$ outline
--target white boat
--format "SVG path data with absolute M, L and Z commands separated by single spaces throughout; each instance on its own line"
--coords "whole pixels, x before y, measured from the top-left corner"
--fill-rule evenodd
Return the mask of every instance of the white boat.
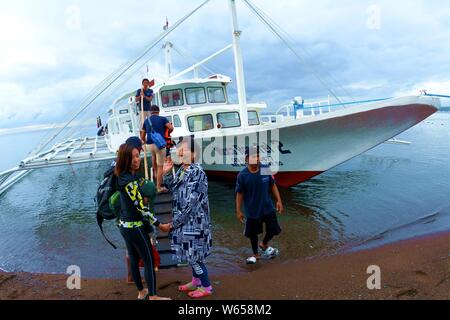
M 176 126 L 172 136 L 176 143 L 183 136 L 192 135 L 202 144 L 202 163 L 209 176 L 234 178 L 245 164 L 244 151 L 245 146 L 257 144 L 261 147 L 263 161 L 271 166 L 280 187 L 291 187 L 312 178 L 381 144 L 388 141 L 427 118 L 438 110 L 440 99 L 427 94 L 371 101 L 332 104 L 331 102 L 306 104 L 301 101 L 287 109 L 288 112 L 266 115 L 266 103 L 247 103 L 243 62 L 240 46 L 240 37 L 234 0 L 229 0 L 233 27 L 232 44 L 176 75 L 171 74 L 172 67 L 171 50 L 174 46 L 165 37 L 179 24 L 167 29 L 159 39 L 161 42 L 166 39 L 163 49 L 166 56 L 166 74 L 154 80 L 152 87 L 155 93 L 153 104 L 161 106 L 162 114 Z M 72 139 L 58 144 L 46 152 L 39 152 L 21 162 L 19 166 L 0 175 L 0 193 L 20 179 L 29 170 L 53 166 L 113 159 L 119 147 L 128 137 L 138 135 L 141 127 L 141 115 L 132 92 L 124 95 L 116 101 L 109 111 L 108 132 L 105 137 Z M 199 70 L 206 63 L 229 49 L 233 49 L 239 102 L 234 104 L 229 100 L 228 87 L 232 81 L 230 77 L 218 74 L 203 78 L 199 77 Z M 194 74 L 189 80 L 184 77 L 190 73 Z

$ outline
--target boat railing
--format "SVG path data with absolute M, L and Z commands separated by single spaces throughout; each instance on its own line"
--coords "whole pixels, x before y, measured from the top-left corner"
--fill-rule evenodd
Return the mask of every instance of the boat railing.
M 324 100 L 305 103 L 300 104 L 295 102 L 290 105 L 286 105 L 278 109 L 275 114 L 262 114 L 261 117 L 263 123 L 266 124 L 282 122 L 288 120 L 293 120 L 305 118 L 318 116 L 340 110 L 344 109 L 352 105 L 360 105 L 369 103 L 378 102 L 390 99 L 391 98 L 384 98 L 380 99 L 376 99 L 332 104 L 330 100 Z

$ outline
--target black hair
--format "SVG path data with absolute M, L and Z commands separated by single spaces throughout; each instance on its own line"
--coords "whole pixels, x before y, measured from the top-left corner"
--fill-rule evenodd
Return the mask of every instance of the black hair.
M 159 106 L 155 105 L 152 105 L 150 109 L 150 112 L 160 112 L 160 110 Z
M 146 78 L 145 77 L 142 81 L 142 84 L 144 84 L 144 82 L 150 82 L 150 80 Z
M 115 170 L 114 169 L 115 174 L 118 178 L 122 173 L 127 172 L 131 172 L 131 169 L 133 154 L 134 149 L 138 149 L 133 146 L 128 144 L 122 144 L 119 149 L 116 161 Z

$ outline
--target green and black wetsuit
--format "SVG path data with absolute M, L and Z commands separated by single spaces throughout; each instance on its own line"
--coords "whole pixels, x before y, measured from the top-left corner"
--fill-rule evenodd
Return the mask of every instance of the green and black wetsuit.
M 143 291 L 143 286 L 139 268 L 139 262 L 140 258 L 143 260 L 145 268 L 145 278 L 148 285 L 149 293 L 152 296 L 156 295 L 156 282 L 155 278 L 153 250 L 149 235 L 145 226 L 148 221 L 154 226 L 158 227 L 160 223 L 145 205 L 139 187 L 139 180 L 137 176 L 130 173 L 124 173 L 118 177 L 118 188 L 120 192 L 121 209 L 119 225 L 120 231 L 125 241 L 130 260 L 131 273 L 134 281 L 139 291 Z

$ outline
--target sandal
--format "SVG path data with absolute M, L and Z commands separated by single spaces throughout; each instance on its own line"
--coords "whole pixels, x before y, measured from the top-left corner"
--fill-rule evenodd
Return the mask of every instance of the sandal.
M 138 300 L 141 301 L 149 300 L 150 296 L 150 295 L 148 292 L 143 298 L 139 298 L 138 296 Z
M 189 283 L 184 285 L 180 285 L 178 288 L 178 291 L 183 292 L 190 292 L 194 291 L 198 289 L 197 285 L 196 287 L 192 282 Z
M 188 293 L 189 298 L 198 299 L 210 296 L 212 295 L 212 291 L 208 290 L 204 288 L 199 288 L 194 291 Z

